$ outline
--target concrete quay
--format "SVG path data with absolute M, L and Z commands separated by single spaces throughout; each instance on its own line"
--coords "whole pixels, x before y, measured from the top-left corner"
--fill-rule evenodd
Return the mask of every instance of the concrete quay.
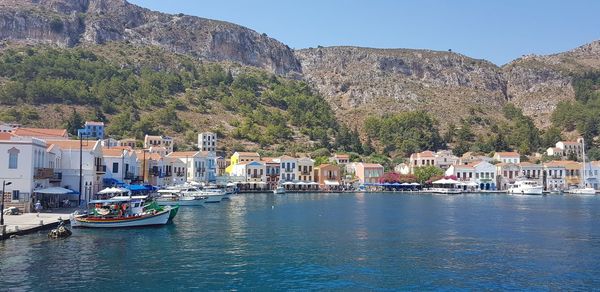
M 0 226 L 0 240 L 7 239 L 14 235 L 20 236 L 23 235 L 36 232 L 42 230 L 50 229 L 58 226 L 60 219 L 66 220 L 66 224 L 69 220 L 69 216 L 75 209 L 63 209 L 50 213 L 40 213 L 38 218 L 37 213 L 26 213 L 18 215 L 4 215 L 5 226 Z

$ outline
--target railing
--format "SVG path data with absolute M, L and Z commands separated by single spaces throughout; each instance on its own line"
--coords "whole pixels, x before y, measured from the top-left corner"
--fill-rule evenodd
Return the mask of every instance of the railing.
M 53 177 L 54 175 L 54 170 L 51 168 L 36 168 L 34 174 L 34 179 L 49 179 Z
M 252 174 L 252 175 L 247 176 L 250 178 L 260 178 L 263 176 L 256 174 L 257 175 Z
M 106 171 L 106 166 L 104 165 L 96 165 L 95 170 L 96 168 L 96 172 L 103 173 L 107 172 Z
M 51 182 L 55 182 L 63 180 L 62 179 L 62 173 L 60 172 L 54 172 L 52 177 L 50 179 Z
M 186 174 L 183 172 L 177 172 L 175 173 L 177 177 L 182 177 Z
M 135 176 L 133 173 L 129 172 L 126 172 L 128 173 L 125 173 L 124 179 L 128 180 L 132 180 L 136 177 Z

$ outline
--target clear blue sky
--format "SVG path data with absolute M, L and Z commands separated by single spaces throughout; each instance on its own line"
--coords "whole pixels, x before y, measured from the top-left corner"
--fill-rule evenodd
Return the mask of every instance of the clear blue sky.
M 456 0 L 373 0 L 369 1 L 339 0 L 305 0 L 301 1 L 271 0 L 229 0 L 207 1 L 185 0 L 133 0 L 129 2 L 154 10 L 170 13 L 181 13 L 232 22 L 269 35 L 295 49 L 321 46 L 350 45 L 383 48 L 422 48 L 438 50 L 452 50 L 476 58 L 483 58 L 500 65 L 527 53 L 550 54 L 567 50 L 600 38 L 600 1 L 586 0 L 561 1 L 557 0 L 540 1 L 526 0 Z

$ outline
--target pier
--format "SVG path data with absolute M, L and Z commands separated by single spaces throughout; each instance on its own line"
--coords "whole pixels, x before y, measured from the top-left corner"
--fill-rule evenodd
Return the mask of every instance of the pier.
M 7 239 L 14 235 L 20 236 L 23 235 L 36 232 L 42 230 L 50 229 L 58 226 L 60 219 L 65 220 L 68 222 L 70 213 L 73 211 L 69 209 L 62 209 L 58 212 L 54 213 L 40 213 L 38 218 L 37 213 L 26 213 L 18 215 L 4 215 L 5 225 L 0 227 L 0 240 Z

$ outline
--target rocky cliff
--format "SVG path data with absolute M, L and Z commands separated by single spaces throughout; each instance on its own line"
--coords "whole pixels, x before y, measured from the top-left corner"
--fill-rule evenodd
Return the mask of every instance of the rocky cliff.
M 278 74 L 293 74 L 301 72 L 300 66 L 289 47 L 265 35 L 234 24 L 180 14 L 172 15 L 152 11 L 131 4 L 123 0 L 1 0 L 0 5 L 0 38 L 35 43 L 49 43 L 61 46 L 73 46 L 79 44 L 101 44 L 111 41 L 125 41 L 141 44 L 149 44 L 165 48 L 173 52 L 188 54 L 205 60 L 216 61 L 231 61 L 246 65 L 263 68 Z
M 350 123 L 355 122 L 360 126 L 361 117 L 371 114 L 381 114 L 404 110 L 426 110 L 434 114 L 443 125 L 449 121 L 458 122 L 459 117 L 465 117 L 474 112 L 479 112 L 494 116 L 499 108 L 507 101 L 507 84 L 499 67 L 489 62 L 470 58 L 456 53 L 421 50 L 391 49 L 372 49 L 352 47 L 331 47 L 301 50 L 295 53 L 302 65 L 305 78 L 309 81 L 324 95 L 337 111 L 340 118 Z M 359 111 L 365 114 L 357 115 L 351 114 Z

